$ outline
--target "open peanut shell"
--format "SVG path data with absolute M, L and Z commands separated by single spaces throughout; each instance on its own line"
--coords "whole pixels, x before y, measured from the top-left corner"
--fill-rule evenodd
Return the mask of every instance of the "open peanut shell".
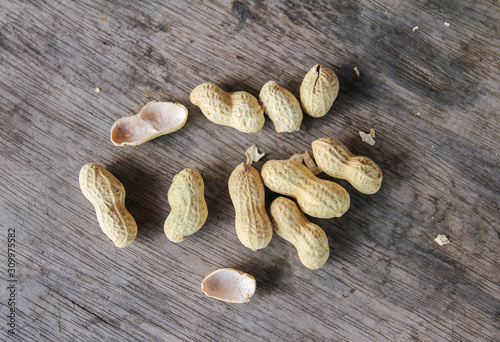
M 188 114 L 187 108 L 181 104 L 169 102 L 157 102 L 153 101 L 145 105 L 139 113 L 133 116 L 120 118 L 114 124 L 111 130 L 111 141 L 116 146 L 125 146 L 123 145 L 137 146 L 162 135 L 169 134 L 182 128 L 187 120 Z
M 241 303 L 248 302 L 255 292 L 256 288 L 256 282 L 254 277 L 246 273 L 230 268 L 222 268 L 224 269 L 219 269 L 211 273 L 202 280 L 201 289 L 207 296 L 231 303 Z

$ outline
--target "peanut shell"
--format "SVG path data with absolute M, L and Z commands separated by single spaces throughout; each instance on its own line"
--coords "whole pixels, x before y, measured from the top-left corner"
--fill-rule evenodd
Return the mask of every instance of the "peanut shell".
M 383 176 L 381 170 L 376 163 L 367 157 L 354 155 L 339 141 L 334 138 L 329 137 L 316 140 L 312 144 L 313 154 L 319 168 L 327 174 L 335 178 L 347 180 L 350 184 L 360 192 L 364 194 L 374 194 L 379 190 L 381 185 Z
M 346 190 L 336 183 L 318 178 L 305 166 L 300 162 L 293 160 L 270 160 L 263 165 L 261 175 L 265 185 L 272 191 L 277 193 L 295 198 L 303 212 L 311 216 L 321 218 L 330 218 L 342 216 L 348 209 L 350 205 L 350 197 Z
M 125 190 L 121 182 L 100 164 L 94 163 L 90 163 L 83 166 L 79 174 L 79 182 L 81 190 L 85 197 L 92 203 L 95 208 L 97 219 L 102 230 L 113 242 L 117 247 L 122 248 L 128 246 L 134 241 L 137 234 L 137 225 L 134 219 L 125 206 Z
M 273 122 L 275 129 L 278 133 L 285 132 L 293 132 L 299 130 L 302 122 L 303 116 L 302 109 L 298 100 L 287 90 L 281 87 L 275 81 L 268 81 L 262 88 L 259 95 L 260 102 L 265 112 Z
M 296 203 L 289 199 L 282 197 L 278 197 L 272 203 L 270 209 L 270 213 L 275 231 L 279 236 L 292 243 L 296 248 L 301 262 L 307 267 L 313 269 L 317 269 L 323 266 L 326 262 L 329 256 L 329 249 L 327 236 L 323 230 L 317 225 L 309 221 L 298 207 Z
M 229 191 L 235 210 L 235 226 L 238 238 L 244 246 L 255 251 L 266 247 L 270 241 L 273 233 L 272 224 L 265 208 L 265 190 L 259 172 L 253 167 L 245 163 L 240 163 L 231 174 L 228 183 Z
M 164 231 L 168 239 L 173 242 L 179 242 L 198 231 L 204 224 L 208 216 L 208 211 L 204 194 L 204 183 L 201 174 L 196 170 L 187 168 L 183 170 L 175 176 L 168 192 L 168 201 L 171 207 L 171 211 L 166 220 L 164 226 Z
M 335 72 L 326 66 L 317 64 L 308 72 L 304 78 L 300 88 L 300 99 L 304 112 L 313 117 L 317 118 L 326 115 L 332 106 L 339 92 L 339 83 Z
M 114 124 L 111 130 L 111 141 L 116 146 L 123 146 L 125 145 L 136 146 L 140 145 L 157 137 L 174 132 L 183 127 L 187 120 L 188 114 L 187 108 L 181 104 L 168 102 L 157 102 L 153 101 L 144 106 L 139 113 L 133 116 L 120 118 Z
M 249 274 L 230 268 L 222 268 L 211 273 L 204 278 L 201 284 L 201 289 L 207 296 L 231 303 L 243 303 L 248 302 L 255 292 L 256 288 L 256 282 L 254 277 Z
M 224 91 L 212 83 L 204 83 L 194 88 L 190 95 L 190 101 L 201 109 L 202 113 L 211 121 L 217 124 L 232 127 L 244 133 L 253 133 L 258 131 L 263 127 L 265 120 L 262 108 L 256 98 L 249 93 L 241 91 L 230 93 Z

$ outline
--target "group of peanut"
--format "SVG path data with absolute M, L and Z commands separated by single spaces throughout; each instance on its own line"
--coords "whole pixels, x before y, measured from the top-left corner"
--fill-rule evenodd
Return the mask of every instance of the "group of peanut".
M 269 116 L 278 133 L 299 131 L 303 118 L 302 107 L 308 115 L 316 118 L 324 116 L 329 110 L 338 94 L 339 88 L 337 76 L 330 68 L 320 65 L 316 65 L 306 74 L 300 88 L 300 103 L 291 92 L 281 87 L 274 81 L 267 82 L 262 88 L 259 95 L 260 102 L 253 96 L 246 92 L 226 93 L 215 85 L 210 83 L 201 84 L 192 91 L 190 97 L 191 102 L 200 108 L 205 116 L 214 123 L 229 126 L 246 133 L 253 133 L 259 131 L 263 126 L 265 121 L 264 112 Z
M 318 178 L 301 162 L 294 160 L 270 160 L 264 164 L 260 173 L 248 163 L 241 163 L 232 173 L 229 179 L 229 191 L 236 213 L 236 229 L 239 239 L 245 246 L 254 250 L 266 247 L 272 238 L 273 226 L 276 233 L 296 247 L 301 262 L 308 268 L 317 269 L 324 265 L 329 255 L 328 239 L 322 229 L 308 220 L 304 214 L 314 217 L 327 219 L 342 216 L 350 207 L 350 196 L 344 188 L 334 182 Z M 382 177 L 381 169 L 367 157 L 353 156 L 344 145 L 334 138 L 321 138 L 312 143 L 313 154 L 320 170 L 333 177 L 347 180 L 359 191 L 365 194 L 373 194 L 380 188 Z M 278 197 L 271 204 L 268 217 L 265 207 L 264 185 L 273 192 L 293 198 L 296 202 L 284 197 Z
M 350 197 L 346 190 L 334 182 L 318 178 L 301 161 L 291 160 L 269 160 L 263 166 L 260 174 L 250 163 L 242 163 L 235 168 L 228 180 L 229 191 L 235 210 L 235 227 L 238 238 L 245 247 L 256 250 L 266 247 L 272 238 L 273 231 L 296 247 L 301 262 L 308 268 L 317 269 L 324 265 L 329 256 L 328 240 L 323 230 L 308 220 L 304 214 L 319 218 L 341 217 L 350 207 Z M 306 74 L 300 88 L 300 102 L 288 91 L 273 81 L 267 82 L 259 93 L 259 101 L 252 95 L 243 91 L 228 93 L 210 83 L 201 84 L 191 92 L 190 99 L 209 120 L 217 124 L 229 126 L 245 133 L 257 132 L 263 127 L 266 113 L 272 121 L 277 132 L 291 132 L 299 130 L 303 117 L 302 109 L 312 117 L 322 117 L 329 111 L 338 93 L 339 87 L 337 76 L 326 66 L 316 65 Z M 137 233 L 136 222 L 124 205 L 125 193 L 123 185 L 108 171 L 99 164 L 91 163 L 81 168 L 79 180 L 82 193 L 94 204 L 99 224 L 106 235 L 111 238 L 117 247 L 125 247 L 133 242 Z M 164 231 L 170 241 L 179 242 L 200 229 L 209 215 L 204 194 L 204 183 L 200 173 L 192 169 L 184 169 L 174 177 L 167 195 L 171 210 L 164 224 Z M 340 142 L 333 138 L 321 138 L 312 143 L 313 156 L 320 170 L 335 178 L 347 180 L 355 189 L 365 194 L 373 194 L 380 188 L 382 177 L 381 169 L 369 158 L 354 155 Z M 152 102 L 148 104 L 135 116 L 119 119 L 111 129 L 111 140 L 116 145 L 139 145 L 156 137 L 180 129 L 187 120 L 187 108 L 176 103 Z M 264 185 L 272 191 L 293 198 L 296 202 L 284 197 L 278 197 L 271 204 L 268 215 L 265 206 L 265 192 Z

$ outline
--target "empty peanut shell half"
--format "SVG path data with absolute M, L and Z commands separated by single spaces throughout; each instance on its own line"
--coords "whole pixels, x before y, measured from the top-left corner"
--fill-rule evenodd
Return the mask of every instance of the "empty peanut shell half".
M 231 303 L 241 303 L 248 302 L 255 292 L 256 288 L 256 282 L 254 277 L 246 273 L 230 268 L 222 268 L 224 269 L 219 269 L 211 273 L 202 280 L 201 289 L 207 296 Z
M 133 116 L 120 118 L 116 121 L 111 130 L 111 141 L 116 146 L 125 146 L 123 145 L 137 146 L 155 138 L 178 130 L 184 126 L 188 116 L 188 111 L 186 107 L 178 103 L 164 102 L 156 102 L 154 101 L 149 103 L 137 114 Z

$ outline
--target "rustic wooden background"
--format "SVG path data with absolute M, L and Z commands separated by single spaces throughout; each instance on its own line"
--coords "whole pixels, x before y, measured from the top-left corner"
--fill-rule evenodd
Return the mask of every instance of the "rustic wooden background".
M 2 231 L 1 340 L 26 341 L 500 341 L 500 187 L 499 174 L 500 17 L 498 0 L 360 1 L 158 1 L 51 0 L 45 1 L 0 0 L 1 201 L 0 220 Z M 328 235 L 332 255 L 324 267 L 314 272 L 302 266 L 292 245 L 275 235 L 268 247 L 255 253 L 241 246 L 234 231 L 234 212 L 227 189 L 227 178 L 252 143 L 267 153 L 264 160 L 283 159 L 310 148 L 311 141 L 328 135 L 340 139 L 355 153 L 371 157 L 385 173 L 381 190 L 372 196 L 358 194 L 347 182 L 340 182 L 352 196 L 351 208 L 342 218 L 327 220 L 313 219 Z M 317 62 L 334 68 L 340 80 L 340 93 L 330 113 L 322 119 L 305 118 L 300 132 L 277 135 L 269 119 L 259 133 L 247 134 L 209 122 L 189 100 L 190 91 L 201 82 L 212 81 L 228 91 L 245 90 L 257 96 L 263 83 L 273 79 L 297 96 L 303 76 Z M 117 249 L 98 227 L 92 205 L 80 193 L 77 172 L 87 162 L 101 162 L 127 187 L 127 206 L 139 224 L 138 238 L 129 248 Z M 209 216 L 203 229 L 178 245 L 167 241 L 162 225 L 169 212 L 167 192 L 174 174 L 187 167 L 198 169 L 205 179 Z M 189 119 L 182 130 L 136 147 L 113 147 L 108 134 L 115 119 L 134 114 L 150 100 L 179 101 L 189 108 Z M 249 303 L 230 305 L 207 297 L 199 290 L 202 277 L 220 267 L 234 267 L 255 275 L 259 290 Z M 16 335 L 7 334 L 7 229 L 16 230 Z M 373 147 L 361 142 L 358 132 L 376 128 L 376 143 Z M 439 234 L 447 234 L 452 244 L 441 247 L 432 240 Z

